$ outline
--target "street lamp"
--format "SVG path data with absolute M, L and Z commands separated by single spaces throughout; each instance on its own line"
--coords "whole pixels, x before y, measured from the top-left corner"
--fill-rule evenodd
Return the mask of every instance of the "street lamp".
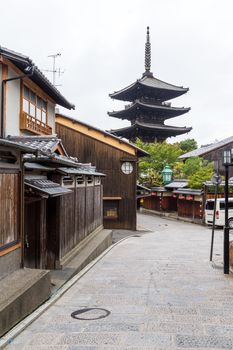
M 165 186 L 166 185 L 169 184 L 172 180 L 173 172 L 170 167 L 169 165 L 165 165 L 164 169 L 162 171 L 163 182 Z
M 228 213 L 228 201 L 229 195 L 228 191 L 229 181 L 229 166 L 233 165 L 232 162 L 232 149 L 228 149 L 223 151 L 223 164 L 225 168 L 225 216 L 224 237 L 224 274 L 229 274 L 229 232 Z

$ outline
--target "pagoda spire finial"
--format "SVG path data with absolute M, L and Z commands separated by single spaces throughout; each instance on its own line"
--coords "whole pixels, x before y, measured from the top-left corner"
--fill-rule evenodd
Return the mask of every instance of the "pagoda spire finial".
M 151 64 L 151 45 L 150 40 L 149 25 L 147 28 L 147 35 L 145 47 L 145 73 L 147 74 L 152 72 L 150 72 Z

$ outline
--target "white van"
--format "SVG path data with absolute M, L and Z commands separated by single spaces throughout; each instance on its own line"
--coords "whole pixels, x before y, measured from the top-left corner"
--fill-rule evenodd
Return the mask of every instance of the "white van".
M 222 228 L 225 224 L 225 198 L 217 198 L 216 204 L 216 208 L 215 225 L 218 226 L 222 226 Z M 205 208 L 205 222 L 208 226 L 213 224 L 213 220 L 214 204 L 215 200 L 213 199 L 209 199 L 206 201 Z M 233 198 L 229 198 L 228 201 L 228 213 L 229 221 L 228 219 L 229 227 L 233 229 Z

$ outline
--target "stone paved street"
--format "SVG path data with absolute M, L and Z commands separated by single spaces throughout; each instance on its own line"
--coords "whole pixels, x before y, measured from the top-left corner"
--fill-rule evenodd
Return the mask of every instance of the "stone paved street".
M 214 259 L 216 263 L 213 268 L 208 260 L 211 230 L 202 226 L 186 223 L 173 221 L 149 215 L 139 214 L 139 225 L 154 231 L 145 234 L 129 238 L 121 242 L 116 246 L 53 305 L 14 340 L 6 349 L 87 350 L 105 349 L 112 350 L 126 349 L 137 350 L 141 349 L 145 350 L 160 349 L 172 350 L 179 349 L 233 349 L 233 279 L 223 275 L 220 265 L 222 258 L 222 231 L 216 231 L 216 243 L 214 251 Z M 71 313 L 85 307 L 97 307 L 107 309 L 111 314 L 105 318 L 94 320 L 79 320 L 71 317 Z M 93 318 L 98 316 L 100 312 L 96 310 L 79 316 Z

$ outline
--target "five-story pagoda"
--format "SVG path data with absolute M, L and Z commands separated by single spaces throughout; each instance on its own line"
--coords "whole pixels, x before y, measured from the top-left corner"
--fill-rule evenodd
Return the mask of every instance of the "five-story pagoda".
M 149 31 L 149 27 L 147 27 L 147 40 L 145 46 L 145 71 L 141 79 L 139 79 L 134 83 L 127 87 L 110 95 L 111 98 L 131 102 L 130 105 L 125 106 L 125 109 L 118 111 L 108 112 L 109 116 L 128 120 L 132 123 L 130 126 L 115 130 L 111 130 L 111 133 L 128 139 L 134 141 L 138 138 L 145 142 L 165 141 L 168 137 L 180 135 L 188 132 L 193 128 L 189 127 L 178 127 L 165 125 L 164 122 L 167 119 L 173 118 L 188 112 L 191 108 L 183 108 L 171 107 L 171 103 L 164 102 L 182 95 L 188 91 L 188 88 L 179 87 L 165 82 L 155 78 L 150 70 L 151 62 L 151 48 Z

